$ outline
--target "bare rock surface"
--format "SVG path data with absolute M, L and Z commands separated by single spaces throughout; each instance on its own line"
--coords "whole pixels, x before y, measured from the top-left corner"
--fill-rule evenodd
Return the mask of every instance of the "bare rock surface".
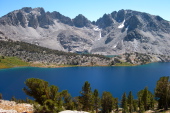
M 33 109 L 34 111 L 33 106 L 33 105 L 28 104 L 24 103 L 17 103 L 13 101 L 1 100 L 0 101 L 0 113 L 21 113 L 25 112 L 29 113 L 33 113 Z
M 52 12 L 47 12 L 42 8 L 34 8 L 26 7 L 19 10 L 15 10 L 0 18 L 0 40 L 5 39 L 7 36 L 9 39 L 26 42 L 48 48 L 58 50 L 69 52 L 79 52 L 83 53 L 85 52 L 98 54 L 109 55 L 116 55 L 120 54 L 137 52 L 140 53 L 153 54 L 170 55 L 170 22 L 165 20 L 159 16 L 152 15 L 147 13 L 129 10 L 121 10 L 117 12 L 115 11 L 110 14 L 105 14 L 95 22 L 91 22 L 85 17 L 81 14 L 72 19 L 63 15 L 56 11 Z

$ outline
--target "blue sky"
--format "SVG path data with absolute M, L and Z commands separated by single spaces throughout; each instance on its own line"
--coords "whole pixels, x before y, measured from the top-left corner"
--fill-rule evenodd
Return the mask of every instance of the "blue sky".
M 129 9 L 138 11 L 145 12 L 155 15 L 159 15 L 160 16 L 166 20 L 170 21 L 170 0 L 0 0 L 0 17 L 14 10 L 20 9 L 23 7 L 30 7 L 34 8 L 38 7 L 42 7 L 46 10 L 44 11 L 51 11 L 49 12 L 56 11 L 57 11 L 66 16 L 73 18 L 79 14 L 82 14 L 90 20 L 92 21 L 95 20 L 95 21 L 101 17 L 106 13 L 107 14 L 112 13 L 110 12 L 117 11 L 123 9 Z

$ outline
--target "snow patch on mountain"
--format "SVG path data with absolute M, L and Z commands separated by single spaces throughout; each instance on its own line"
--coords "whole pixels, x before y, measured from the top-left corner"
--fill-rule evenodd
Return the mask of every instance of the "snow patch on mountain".
M 98 40 L 101 40 L 102 36 L 101 38 L 101 31 L 100 31 Z
M 118 26 L 118 28 L 123 28 L 124 26 L 125 20 L 124 20 L 121 25 Z
M 96 28 L 92 28 L 96 31 L 99 31 L 102 30 L 97 27 L 94 27 Z

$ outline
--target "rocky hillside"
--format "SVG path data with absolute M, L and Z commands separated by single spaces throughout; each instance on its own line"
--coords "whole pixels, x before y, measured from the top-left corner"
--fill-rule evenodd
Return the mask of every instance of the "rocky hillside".
M 170 22 L 167 21 L 160 17 L 145 13 L 129 10 L 121 10 L 117 12 L 115 11 L 110 14 L 105 14 L 99 19 L 95 22 L 92 22 L 82 15 L 81 14 L 72 19 L 63 15 L 56 11 L 52 12 L 47 12 L 42 8 L 31 8 L 27 7 L 19 10 L 15 10 L 0 18 L 0 36 L 7 37 L 13 40 L 22 41 L 56 50 L 60 50 L 68 52 L 89 53 L 94 53 L 106 55 L 115 55 L 127 53 L 132 53 L 136 52 L 140 53 L 153 54 L 170 55 Z
M 9 66 L 7 65 L 14 66 L 23 66 L 21 65 L 29 66 L 29 64 L 32 66 L 43 66 L 47 67 L 66 66 L 113 66 L 117 65 L 128 66 L 144 64 L 154 62 L 166 62 L 170 61 L 170 57 L 169 56 L 161 55 L 148 54 L 136 53 L 126 53 L 122 55 L 115 56 L 111 56 L 113 57 L 91 54 L 79 54 L 67 52 L 57 51 L 59 50 L 54 50 L 46 48 L 31 44 L 23 42 L 14 41 L 7 39 L 3 39 L 5 40 L 0 40 L 0 63 L 2 67 L 2 65 Z M 8 56 L 9 57 L 4 57 L 4 56 Z M 24 62 L 20 61 L 23 60 Z
M 105 66 L 109 65 L 112 60 L 112 59 L 106 57 L 101 55 L 80 54 L 62 52 L 62 51 L 53 50 L 46 48 L 34 45 L 28 43 L 20 42 L 15 42 L 10 40 L 6 41 L 2 41 L 1 39 L 0 44 L 0 56 L 4 56 L 17 57 L 27 62 L 34 63 L 47 64 L 45 65 L 51 64 L 58 66 L 56 65 L 67 65 L 92 66 L 96 65 Z
M 169 22 L 158 16 L 151 15 L 146 13 L 129 10 L 121 10 L 117 12 L 116 11 L 111 13 L 112 14 L 106 14 L 101 18 L 97 20 L 96 25 L 100 28 L 102 29 L 101 34 L 102 39 L 97 42 L 94 46 L 91 52 L 95 53 L 99 53 L 103 52 L 103 54 L 119 54 L 127 52 L 128 53 L 134 52 L 147 53 L 161 54 L 165 55 L 170 54 L 170 48 L 169 50 L 170 44 L 170 22 Z
M 0 18 L 0 31 L 1 31 L 9 38 L 13 40 L 21 41 L 30 43 L 38 45 L 52 49 L 65 51 L 76 52 L 76 51 L 80 52 L 89 51 L 95 40 L 98 36 L 99 35 L 98 31 L 91 30 L 91 29 L 95 25 L 92 25 L 90 21 L 82 15 L 79 15 L 73 19 L 64 16 L 58 12 L 45 12 L 43 8 L 34 8 L 36 9 L 28 8 L 22 8 L 24 9 L 14 11 Z M 91 27 L 90 29 L 88 28 L 82 28 L 86 26 Z

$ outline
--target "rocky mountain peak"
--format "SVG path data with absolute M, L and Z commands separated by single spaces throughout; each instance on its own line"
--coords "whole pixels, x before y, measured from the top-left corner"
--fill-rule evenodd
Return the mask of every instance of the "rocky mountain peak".
M 0 19 L 0 24 L 7 25 L 19 26 L 20 25 L 25 28 L 26 27 L 32 27 L 36 29 L 38 26 L 44 28 L 48 28 L 49 25 L 53 25 L 54 24 L 54 20 L 57 20 L 61 22 L 62 23 L 66 24 L 70 26 L 83 27 L 90 27 L 92 24 L 88 19 L 81 14 L 80 14 L 73 19 L 73 20 L 68 17 L 65 16 L 56 11 L 52 12 L 45 12 L 45 10 L 44 9 L 40 7 L 38 8 L 25 7 L 21 9 L 11 12 Z
M 100 27 L 101 28 L 105 28 L 110 26 L 113 25 L 114 22 L 113 19 L 110 14 L 104 14 L 103 17 L 97 20 L 96 25 Z
M 25 7 L 21 9 L 23 11 L 27 13 L 29 13 L 33 10 L 32 9 L 31 7 Z
M 35 8 L 27 7 L 23 7 L 22 9 L 18 10 L 15 11 L 21 11 L 27 13 L 39 12 L 40 14 L 44 14 L 45 12 L 44 8 L 40 7 Z M 33 13 L 36 14 L 38 13 Z
M 34 8 L 33 11 L 40 12 L 42 14 L 46 13 L 45 12 L 44 8 L 40 7 L 36 8 Z
M 9 13 L 2 18 L 0 20 L 0 24 L 7 25 L 19 26 L 20 25 L 25 28 L 25 27 L 29 26 L 30 27 L 37 28 L 39 24 L 41 26 L 43 25 L 40 23 L 43 23 L 39 21 L 46 19 L 47 19 L 46 16 L 46 14 L 43 8 L 35 8 L 33 9 L 29 7 L 24 7 L 26 8 L 23 8 L 19 10 L 14 11 Z
M 74 18 L 73 21 L 73 22 L 76 27 L 81 27 L 79 28 L 84 27 L 90 27 L 91 23 L 86 17 L 81 14 L 80 14 Z
M 117 22 L 123 22 L 125 20 L 126 16 L 126 11 L 122 9 L 123 10 L 119 10 L 117 13 L 117 15 L 115 19 Z
M 145 30 L 145 31 L 148 30 L 152 31 L 152 30 L 156 31 L 154 30 L 158 30 L 160 29 L 166 32 L 168 27 L 165 26 L 169 26 L 169 22 L 165 21 L 165 20 L 158 16 L 151 15 L 147 13 L 141 12 L 130 10 L 126 10 L 122 9 L 122 10 L 112 12 L 111 14 L 104 14 L 103 17 L 97 20 L 96 25 L 99 26 L 99 27 L 104 29 L 108 27 L 115 26 L 116 23 L 121 24 L 122 22 L 123 26 L 122 28 L 127 28 L 127 27 L 129 28 L 128 31 L 133 30 L 137 28 Z M 166 30 L 164 30 L 160 28 L 159 27 L 159 26 L 163 26 L 166 27 Z
M 133 15 L 131 16 L 126 20 L 124 24 L 125 28 L 128 28 L 128 31 L 131 31 L 136 29 L 142 27 L 142 24 L 136 15 Z
M 4 33 L 1 34 L 1 38 L 7 37 L 11 39 L 23 41 L 54 49 L 73 52 L 83 52 L 85 51 L 91 53 L 112 55 L 117 54 L 129 53 L 134 52 L 164 54 L 170 54 L 170 23 L 159 16 L 152 15 L 147 13 L 130 10 L 123 10 L 115 11 L 110 14 L 105 14 L 95 22 L 89 21 L 86 17 L 81 14 L 72 19 L 63 15 L 56 11 L 52 12 L 47 12 L 42 8 L 33 8 L 27 7 L 11 12 L 0 18 L 0 31 Z
M 51 13 L 49 11 L 48 14 L 52 19 L 57 19 L 61 22 L 68 25 L 73 26 L 72 18 L 71 20 L 70 18 L 63 15 L 56 11 L 55 11 Z

